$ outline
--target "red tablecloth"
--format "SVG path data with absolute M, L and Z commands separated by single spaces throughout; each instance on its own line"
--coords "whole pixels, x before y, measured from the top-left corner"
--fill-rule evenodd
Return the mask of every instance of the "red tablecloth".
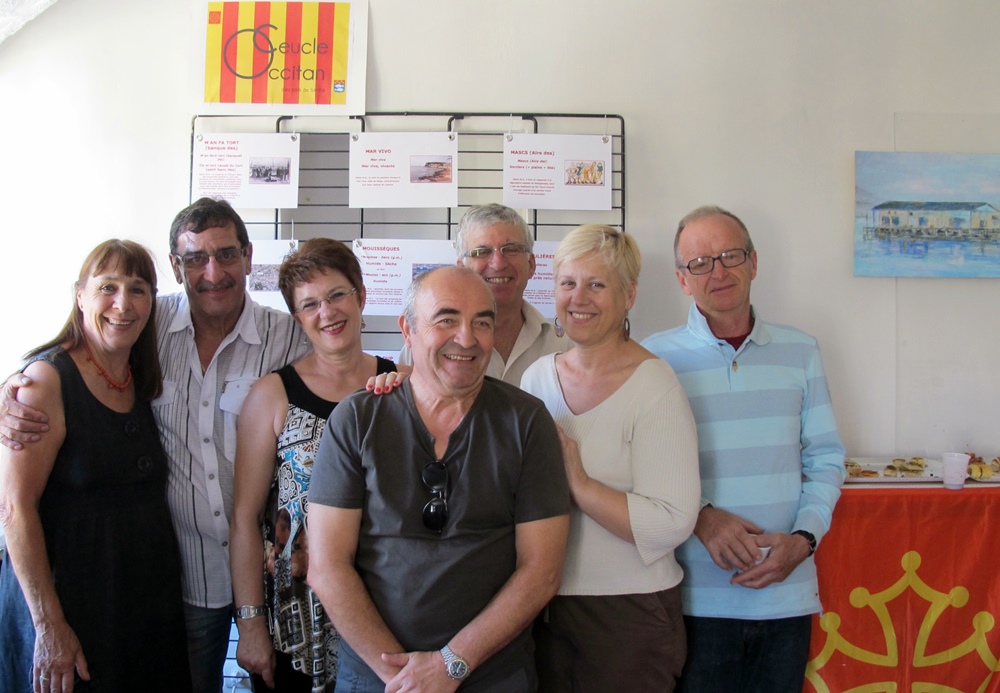
M 846 487 L 835 509 L 832 527 L 816 554 L 824 614 L 814 619 L 811 650 L 805 689 L 807 693 L 842 692 L 846 691 L 918 693 L 1000 691 L 1000 676 L 991 673 L 1000 668 L 1000 533 L 1000 486 L 973 486 L 971 481 L 963 491 L 951 491 L 940 488 Z

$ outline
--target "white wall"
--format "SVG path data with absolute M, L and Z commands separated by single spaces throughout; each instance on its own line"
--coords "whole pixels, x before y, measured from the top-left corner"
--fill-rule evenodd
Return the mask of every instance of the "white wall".
M 1000 333 L 995 314 L 1000 285 L 996 280 L 856 278 L 852 275 L 853 166 L 855 150 L 999 151 L 1000 93 L 992 84 L 999 5 L 988 1 L 953 3 L 923 0 L 814 2 L 766 0 L 667 0 L 663 2 L 528 1 L 489 2 L 370 0 L 368 111 L 619 112 L 627 121 L 628 228 L 640 240 L 646 265 L 632 331 L 640 337 L 683 321 L 688 305 L 670 271 L 671 234 L 680 216 L 701 203 L 719 203 L 745 218 L 761 257 L 753 301 L 767 320 L 797 325 L 817 336 L 822 344 L 842 434 L 851 454 L 930 454 L 971 447 L 984 454 L 1000 454 L 991 395 L 1000 390 L 991 355 Z M 152 246 L 165 269 L 168 221 L 187 202 L 190 125 L 197 106 L 200 5 L 116 0 L 62 0 L 0 46 L 0 297 L 4 327 L 0 363 L 12 368 L 20 353 L 54 333 L 69 307 L 69 285 L 86 250 L 110 235 L 132 236 Z M 173 291 L 173 278 L 162 274 L 160 290 Z

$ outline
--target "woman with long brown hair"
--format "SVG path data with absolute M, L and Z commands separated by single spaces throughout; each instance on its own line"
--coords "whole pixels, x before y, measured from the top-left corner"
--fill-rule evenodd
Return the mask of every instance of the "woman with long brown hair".
M 191 690 L 181 598 L 179 555 L 166 501 L 167 462 L 149 404 L 162 390 L 155 335 L 155 268 L 147 249 L 132 241 L 110 240 L 99 245 L 86 257 L 75 288 L 75 302 L 68 321 L 57 337 L 29 353 L 24 371 L 35 384 L 18 392 L 25 403 L 48 413 L 50 431 L 38 442 L 18 451 L 0 448 L 0 512 L 9 550 L 0 578 L 0 636 L 6 652 L 0 671 L 0 687 L 7 691 L 179 691 Z M 17 613 L 23 611 L 22 590 L 34 628 L 19 628 Z

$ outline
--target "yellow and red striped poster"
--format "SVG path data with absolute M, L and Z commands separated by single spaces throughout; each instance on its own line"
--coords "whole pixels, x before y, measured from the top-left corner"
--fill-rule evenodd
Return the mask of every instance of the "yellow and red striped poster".
M 205 80 L 204 101 L 209 104 L 346 106 L 359 91 L 363 99 L 357 112 L 363 112 L 364 76 L 364 52 L 358 57 L 356 34 L 359 24 L 366 28 L 367 21 L 352 21 L 352 14 L 367 14 L 367 2 L 208 2 L 207 7 Z

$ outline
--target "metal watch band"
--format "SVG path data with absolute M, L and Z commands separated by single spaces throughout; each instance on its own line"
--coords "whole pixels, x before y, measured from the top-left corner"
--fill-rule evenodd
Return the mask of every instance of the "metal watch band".
M 235 611 L 235 617 L 241 619 L 247 619 L 259 616 L 262 616 L 266 614 L 266 609 L 264 605 L 257 605 L 253 606 L 247 605 L 238 607 Z
M 454 680 L 462 680 L 468 676 L 469 672 L 469 668 L 467 662 L 452 651 L 447 644 L 440 651 L 444 659 L 447 675 Z

